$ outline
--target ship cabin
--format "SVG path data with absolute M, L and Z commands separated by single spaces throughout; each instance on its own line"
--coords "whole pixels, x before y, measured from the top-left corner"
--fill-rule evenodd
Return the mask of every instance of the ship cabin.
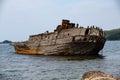
M 47 31 L 44 33 L 36 35 L 32 35 L 29 37 L 29 41 L 31 42 L 36 41 L 40 41 L 38 42 L 43 41 L 49 41 L 53 40 L 60 39 L 75 41 L 77 40 L 91 42 L 97 42 L 95 41 L 99 38 L 101 38 L 105 37 L 105 34 L 103 30 L 98 28 L 99 27 L 91 26 L 90 27 L 88 26 L 87 28 L 81 27 L 79 27 L 79 24 L 72 23 L 71 24 L 69 20 L 62 20 L 62 21 L 61 25 L 58 25 L 56 29 L 55 28 L 54 32 L 49 32 Z

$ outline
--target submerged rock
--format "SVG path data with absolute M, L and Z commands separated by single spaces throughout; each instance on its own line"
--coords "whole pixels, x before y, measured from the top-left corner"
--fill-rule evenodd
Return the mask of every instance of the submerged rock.
M 105 72 L 97 71 L 91 71 L 84 73 L 81 80 L 120 80 L 120 79 L 116 78 L 109 74 L 103 73 Z

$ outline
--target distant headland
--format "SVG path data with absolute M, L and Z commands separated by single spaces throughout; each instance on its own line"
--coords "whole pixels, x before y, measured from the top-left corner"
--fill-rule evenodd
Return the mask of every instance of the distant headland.
M 120 40 L 120 28 L 116 29 L 110 30 L 105 31 L 107 41 L 108 40 Z
M 11 43 L 13 42 L 9 40 L 5 40 L 1 42 L 0 43 L 0 44 L 4 44 Z

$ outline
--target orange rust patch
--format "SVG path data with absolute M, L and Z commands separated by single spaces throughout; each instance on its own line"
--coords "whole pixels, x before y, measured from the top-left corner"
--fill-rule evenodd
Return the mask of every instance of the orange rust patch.
M 15 49 L 16 53 L 21 54 L 31 54 L 29 55 L 36 54 L 41 54 L 42 52 L 43 51 L 32 49 L 28 49 L 18 48 L 20 49 Z

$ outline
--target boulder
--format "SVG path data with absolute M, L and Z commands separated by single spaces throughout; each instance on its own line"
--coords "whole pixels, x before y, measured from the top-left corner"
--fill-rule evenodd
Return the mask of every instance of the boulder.
M 105 72 L 97 71 L 91 71 L 84 73 L 81 80 L 120 80 L 119 78 L 116 78 L 109 74 L 103 73 Z

